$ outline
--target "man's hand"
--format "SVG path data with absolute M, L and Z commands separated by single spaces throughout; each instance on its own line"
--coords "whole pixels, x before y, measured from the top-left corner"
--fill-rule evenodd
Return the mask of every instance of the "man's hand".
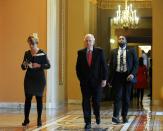
M 113 88 L 112 87 L 111 83 L 108 82 L 107 84 L 109 88 Z
M 134 76 L 135 75 L 131 74 L 127 77 L 127 81 L 131 81 L 134 77 Z
M 101 85 L 101 87 L 105 87 L 106 85 L 106 80 L 102 80 Z

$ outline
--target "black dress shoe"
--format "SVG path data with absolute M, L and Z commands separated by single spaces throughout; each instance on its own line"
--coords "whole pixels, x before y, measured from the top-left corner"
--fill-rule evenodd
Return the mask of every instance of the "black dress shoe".
M 153 95 L 149 94 L 146 96 L 150 97 Z
M 22 126 L 27 126 L 28 125 L 30 121 L 27 119 L 28 120 L 24 120 L 24 123 L 23 121 Z
M 41 127 L 42 126 L 42 122 L 43 121 L 39 120 L 37 122 L 37 127 Z
M 119 124 L 120 122 L 119 118 L 113 117 L 112 118 L 112 123 L 115 124 Z
M 123 118 L 123 123 L 128 123 L 128 121 L 127 117 L 123 117 L 122 120 Z
M 85 129 L 91 129 L 91 124 L 90 123 L 86 123 L 85 125 Z
M 100 124 L 101 122 L 100 117 L 96 117 L 96 124 Z

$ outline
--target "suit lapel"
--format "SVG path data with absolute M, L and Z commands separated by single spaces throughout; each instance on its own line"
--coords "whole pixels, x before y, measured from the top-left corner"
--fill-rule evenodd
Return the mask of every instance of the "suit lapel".
M 119 49 L 118 47 L 115 51 L 115 64 L 116 62 L 115 67 L 117 66 L 117 62 L 118 50 Z
M 126 56 L 127 68 L 129 64 L 129 50 L 130 49 L 126 48 Z
M 117 47 L 116 51 L 115 55 L 116 53 L 116 59 L 118 55 L 118 49 Z
M 88 66 L 87 55 L 87 48 L 85 48 L 83 52 L 83 62 L 84 60 L 86 64 L 87 63 Z
M 87 48 L 85 48 L 83 52 L 84 58 L 83 56 L 84 59 L 82 60 L 86 62 L 84 62 L 89 69 L 92 65 L 92 64 L 91 62 L 91 66 L 88 65 L 87 54 Z M 93 62 L 93 51 L 92 53 L 92 60 Z

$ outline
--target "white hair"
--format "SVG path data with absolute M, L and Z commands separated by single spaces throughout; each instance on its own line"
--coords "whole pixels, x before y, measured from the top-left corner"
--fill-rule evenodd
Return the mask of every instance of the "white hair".
M 84 42 L 85 41 L 87 37 L 91 37 L 93 40 L 94 42 L 95 40 L 95 38 L 93 34 L 86 34 L 84 38 Z

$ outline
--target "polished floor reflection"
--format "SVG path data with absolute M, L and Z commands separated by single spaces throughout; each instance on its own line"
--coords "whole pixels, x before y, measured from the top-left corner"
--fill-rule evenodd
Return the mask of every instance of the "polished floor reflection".
M 0 109 L 0 131 L 23 131 L 21 130 L 33 131 L 31 130 L 37 131 L 41 130 L 42 131 L 84 131 L 83 126 L 84 126 L 81 105 L 77 104 L 70 104 L 58 109 L 49 110 L 45 110 L 44 109 L 42 118 L 43 122 L 43 126 L 39 128 L 36 127 L 37 117 L 36 109 L 32 109 L 30 115 L 30 123 L 28 127 L 22 127 L 21 124 L 23 120 L 23 109 L 20 110 L 16 109 Z M 145 131 L 159 131 L 163 130 L 163 107 L 157 106 L 151 106 L 150 98 L 146 97 L 145 97 L 143 101 L 143 107 L 141 106 L 137 107 L 136 105 L 136 101 L 131 102 L 131 104 L 129 112 L 129 122 L 126 124 L 113 125 L 111 122 L 112 113 L 112 102 L 102 102 L 101 117 L 101 123 L 100 125 L 96 125 L 95 120 L 93 114 L 92 117 L 92 127 L 91 131 Z

